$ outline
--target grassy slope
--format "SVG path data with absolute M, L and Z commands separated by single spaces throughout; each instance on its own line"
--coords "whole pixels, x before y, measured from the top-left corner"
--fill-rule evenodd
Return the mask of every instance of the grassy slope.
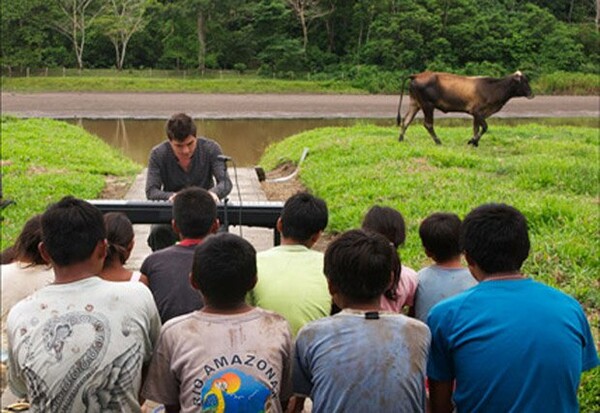
M 407 241 L 401 252 L 403 262 L 417 270 L 428 263 L 418 238 L 418 224 L 429 214 L 436 211 L 452 211 L 463 217 L 473 207 L 485 202 L 504 202 L 516 206 L 528 217 L 532 242 L 532 251 L 524 267 L 524 272 L 538 280 L 556 287 L 576 297 L 586 308 L 597 337 L 600 320 L 600 237 L 598 232 L 599 156 L 599 134 L 596 128 L 570 127 L 550 127 L 534 124 L 512 127 L 492 125 L 477 149 L 466 146 L 471 128 L 437 128 L 444 146 L 435 146 L 425 130 L 416 126 L 410 129 L 404 143 L 397 143 L 397 129 L 360 125 L 350 128 L 328 128 L 305 132 L 268 147 L 260 163 L 268 170 L 282 161 L 299 159 L 303 148 L 308 147 L 310 152 L 300 172 L 301 181 L 316 194 L 327 200 L 330 211 L 329 232 L 336 232 L 359 226 L 362 217 L 371 205 L 380 204 L 394 207 L 401 211 L 407 222 Z M 600 411 L 600 368 L 585 375 L 580 397 L 583 411 Z
M 11 245 L 26 220 L 34 214 L 43 212 L 47 205 L 69 194 L 85 199 L 93 199 L 99 195 L 105 184 L 105 176 L 110 175 L 131 179 L 142 168 L 94 136 L 77 127 L 62 122 L 45 119 L 20 120 L 3 117 L 1 122 L 2 160 L 5 164 L 2 168 L 3 193 L 5 197 L 15 200 L 16 204 L 6 208 L 3 212 L 1 249 Z

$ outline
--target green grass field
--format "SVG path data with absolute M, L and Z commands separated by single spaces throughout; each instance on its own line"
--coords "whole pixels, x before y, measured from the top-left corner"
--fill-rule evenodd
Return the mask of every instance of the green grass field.
M 159 78 L 125 77 L 116 76 L 110 77 L 42 77 L 2 78 L 3 90 L 13 92 L 141 92 L 188 93 L 298 93 L 306 94 L 315 93 L 339 93 L 348 94 L 367 93 L 366 91 L 353 87 L 349 83 L 334 80 L 320 81 L 292 80 L 275 80 L 259 78 L 247 78 L 199 79 L 195 78 L 187 79 Z
M 374 204 L 394 207 L 401 211 L 407 223 L 407 242 L 401 250 L 402 262 L 418 270 L 428 263 L 418 236 L 418 225 L 428 214 L 438 211 L 454 212 L 462 217 L 474 207 L 486 202 L 503 202 L 515 206 L 525 214 L 529 222 L 532 250 L 523 271 L 535 279 L 558 288 L 577 298 L 585 307 L 598 343 L 600 319 L 600 246 L 598 195 L 599 191 L 599 132 L 597 128 L 565 126 L 551 127 L 535 124 L 512 126 L 490 125 L 490 130 L 481 140 L 479 148 L 466 146 L 471 127 L 438 127 L 438 134 L 445 144 L 436 147 L 423 128 L 410 128 L 403 143 L 397 141 L 397 129 L 360 124 L 351 128 L 326 128 L 302 133 L 270 146 L 260 163 L 267 171 L 282 162 L 298 160 L 305 146 L 311 151 L 302 166 L 299 176 L 305 186 L 328 202 L 330 213 L 328 232 L 335 233 L 359 226 L 364 213 Z M 600 412 L 600 368 L 584 375 L 579 401 L 584 412 Z
M 367 94 L 371 92 L 398 94 L 401 88 L 403 74 L 374 74 L 364 78 L 346 79 L 341 80 L 334 75 L 320 74 L 311 77 L 307 74 L 299 75 L 295 80 L 260 77 L 254 74 L 240 74 L 232 72 L 202 76 L 197 75 L 185 76 L 181 74 L 164 71 L 132 70 L 120 72 L 98 69 L 86 69 L 80 75 L 70 69 L 64 77 L 53 70 L 49 76 L 40 75 L 25 77 L 2 77 L 2 91 L 27 93 L 42 92 L 127 92 L 202 93 L 320 93 Z M 596 95 L 600 93 L 600 76 L 592 74 L 558 72 L 544 75 L 531 81 L 532 90 L 537 94 L 556 95 Z
M 105 179 L 110 176 L 131 182 L 141 167 L 104 143 L 101 139 L 86 132 L 81 128 L 63 122 L 45 119 L 18 120 L 10 117 L 2 117 L 1 122 L 2 150 L 2 171 L 3 195 L 17 202 L 3 210 L 1 249 L 12 244 L 27 219 L 36 213 L 42 213 L 48 204 L 70 194 L 83 199 L 93 199 L 98 197 L 105 185 Z

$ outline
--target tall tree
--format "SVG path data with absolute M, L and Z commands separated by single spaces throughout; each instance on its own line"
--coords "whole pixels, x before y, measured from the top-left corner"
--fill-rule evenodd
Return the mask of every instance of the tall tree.
M 54 28 L 67 37 L 71 43 L 76 56 L 77 64 L 79 69 L 83 69 L 83 56 L 86 39 L 86 30 L 91 26 L 101 10 L 96 0 L 56 0 L 58 14 L 54 22 Z
M 101 25 L 103 32 L 110 40 L 114 46 L 116 59 L 116 69 L 121 70 L 123 66 L 129 41 L 132 35 L 143 29 L 147 22 L 144 17 L 146 10 L 154 0 L 108 0 L 103 13 L 98 19 L 98 24 Z
M 196 22 L 196 32 L 198 44 L 198 69 L 203 72 L 206 68 L 207 43 L 206 38 L 208 30 L 207 26 L 212 11 L 214 7 L 214 0 L 184 0 L 181 5 L 183 7 L 187 10 L 192 10 L 194 14 Z
M 333 12 L 333 8 L 325 8 L 324 1 L 320 0 L 286 0 L 286 3 L 289 5 L 296 15 L 301 25 L 303 37 L 303 49 L 305 53 L 308 43 L 308 27 L 313 20 L 327 15 Z M 329 3 L 328 6 L 333 7 L 333 3 Z

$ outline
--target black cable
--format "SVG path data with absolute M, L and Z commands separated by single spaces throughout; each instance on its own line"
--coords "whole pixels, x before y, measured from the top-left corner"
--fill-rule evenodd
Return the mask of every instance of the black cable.
M 243 237 L 242 222 L 242 201 L 241 194 L 238 177 L 237 166 L 237 165 L 234 159 L 232 158 L 231 160 L 233 164 L 234 168 L 234 173 L 236 185 L 236 187 L 238 195 L 239 209 L 238 213 L 239 231 L 240 237 Z

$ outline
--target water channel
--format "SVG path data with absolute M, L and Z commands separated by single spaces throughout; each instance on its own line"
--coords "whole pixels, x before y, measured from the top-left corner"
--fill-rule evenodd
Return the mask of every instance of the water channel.
M 206 136 L 218 142 L 225 153 L 234 159 L 238 167 L 250 167 L 258 164 L 260 158 L 268 145 L 300 132 L 327 126 L 350 126 L 360 122 L 392 127 L 395 123 L 395 119 L 365 119 L 331 118 L 329 119 L 195 119 L 199 135 Z M 166 139 L 164 119 L 99 119 L 77 118 L 66 121 L 81 126 L 89 132 L 98 136 L 106 142 L 140 164 L 146 165 L 151 148 Z M 598 127 L 598 120 L 593 118 L 497 118 L 488 120 L 491 128 L 495 125 L 513 125 L 537 121 L 556 126 L 568 125 Z M 471 123 L 470 118 L 443 118 L 436 121 L 436 125 L 470 127 Z M 421 119 L 417 119 L 411 128 L 420 128 Z M 390 139 L 396 139 L 397 132 L 390 134 Z

